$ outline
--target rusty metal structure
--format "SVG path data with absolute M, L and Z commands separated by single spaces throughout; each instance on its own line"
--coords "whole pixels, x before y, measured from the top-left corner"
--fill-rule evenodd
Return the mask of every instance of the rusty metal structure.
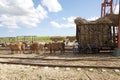
M 113 12 L 113 5 L 112 7 L 113 0 L 104 0 L 104 1 L 101 5 L 101 17 L 105 16 L 105 15 L 110 13 L 111 15 Z M 109 13 L 107 13 L 107 8 L 110 9 Z

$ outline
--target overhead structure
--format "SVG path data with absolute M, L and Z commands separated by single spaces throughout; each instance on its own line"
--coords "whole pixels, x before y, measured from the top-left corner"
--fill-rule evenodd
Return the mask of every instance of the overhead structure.
M 113 13 L 113 8 L 112 3 L 113 5 L 113 0 L 104 0 L 104 1 L 101 5 L 101 17 L 105 16 L 107 14 L 112 13 Z M 108 12 L 107 10 L 109 10 L 109 13 Z

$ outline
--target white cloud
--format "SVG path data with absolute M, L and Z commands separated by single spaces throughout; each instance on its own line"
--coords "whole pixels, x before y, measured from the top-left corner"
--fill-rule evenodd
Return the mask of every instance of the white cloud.
M 74 21 L 75 17 L 71 17 L 73 16 L 69 17 L 68 16 L 67 21 L 70 23 L 74 23 Z
M 89 21 L 94 21 L 100 17 L 92 17 L 87 19 Z
M 53 27 L 60 28 L 75 28 L 75 26 L 74 21 L 75 17 L 70 17 L 66 18 L 61 18 L 65 20 L 63 21 L 67 23 L 59 23 L 55 21 L 51 21 L 50 23 Z
M 59 0 L 42 0 L 42 4 L 47 7 L 50 12 L 57 12 L 62 10 L 62 8 L 58 1 Z
M 1 21 L 0 25 L 8 28 L 19 28 L 17 25 L 16 20 L 15 22 L 15 17 L 8 16 L 4 15 L 3 14 L 0 18 L 0 23 Z
M 60 28 L 62 26 L 60 24 L 54 21 L 51 21 L 50 24 L 55 27 Z
M 26 25 L 26 26 L 31 27 L 38 25 L 36 24 L 38 23 L 42 22 L 40 21 L 47 17 L 47 11 L 40 5 L 39 4 L 37 8 L 34 8 L 34 5 L 32 0 L 0 0 L 0 26 L 10 28 L 17 28 L 21 27 L 17 25 L 21 24 Z

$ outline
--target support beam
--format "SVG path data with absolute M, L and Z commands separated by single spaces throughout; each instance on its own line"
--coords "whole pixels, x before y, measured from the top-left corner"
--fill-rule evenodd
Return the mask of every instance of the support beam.
M 120 56 L 120 0 L 119 1 L 119 19 L 118 32 L 118 48 L 116 48 L 113 54 L 113 55 L 118 56 Z

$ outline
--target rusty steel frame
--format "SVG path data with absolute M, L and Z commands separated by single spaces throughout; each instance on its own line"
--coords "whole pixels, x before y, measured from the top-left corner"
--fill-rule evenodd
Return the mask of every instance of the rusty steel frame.
M 104 1 L 101 5 L 101 17 L 105 16 L 107 13 L 106 12 L 106 8 L 109 7 L 110 9 L 110 13 L 113 13 L 113 7 L 112 6 L 113 0 L 107 1 L 109 0 L 104 0 Z

